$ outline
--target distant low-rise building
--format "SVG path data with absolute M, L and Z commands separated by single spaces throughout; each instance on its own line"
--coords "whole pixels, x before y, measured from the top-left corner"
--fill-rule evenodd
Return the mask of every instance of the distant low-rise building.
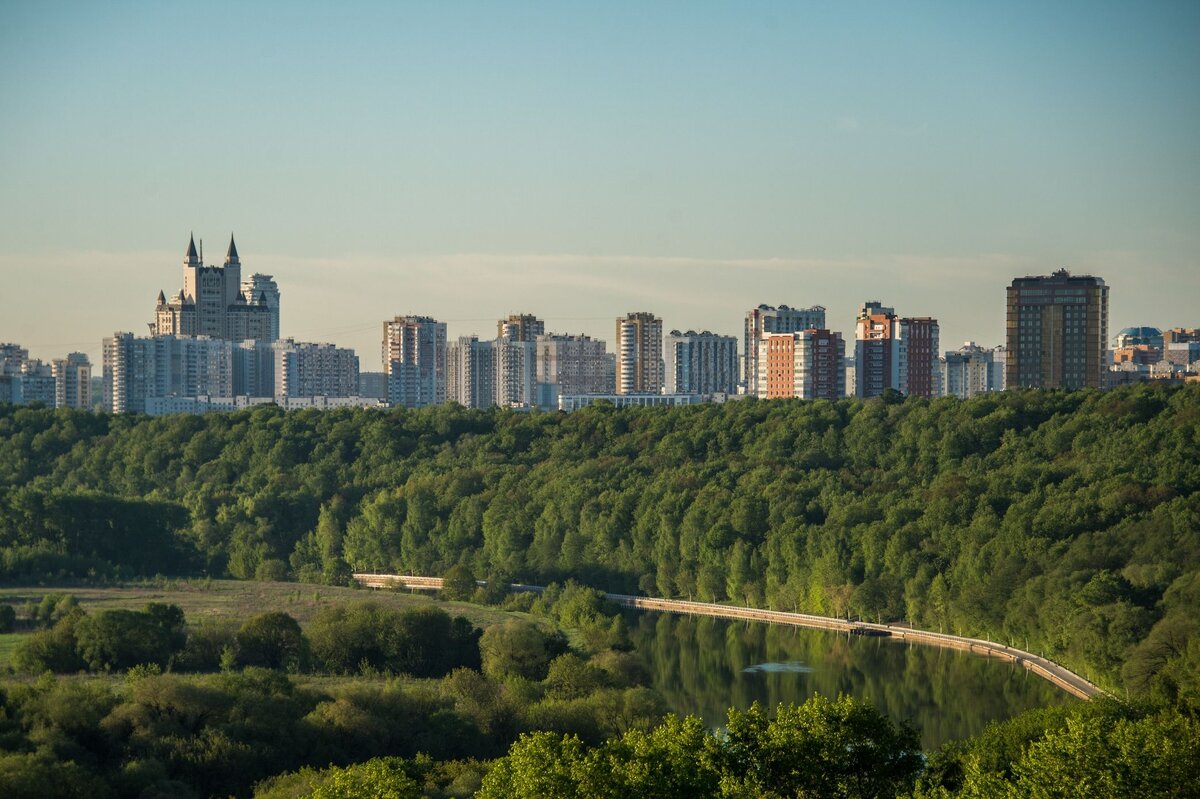
M 596 402 L 606 402 L 619 408 L 632 407 L 675 407 L 702 403 L 705 399 L 698 395 L 660 394 L 612 394 L 610 395 L 561 395 L 559 399 L 559 410 L 567 412 L 578 410 Z

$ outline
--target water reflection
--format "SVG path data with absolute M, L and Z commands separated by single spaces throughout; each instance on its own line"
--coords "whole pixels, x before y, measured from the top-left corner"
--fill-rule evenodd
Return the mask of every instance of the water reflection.
M 989 721 L 1007 718 L 1034 707 L 1078 701 L 1055 687 L 1014 665 L 950 650 L 909 645 L 895 639 L 847 636 L 836 633 L 748 622 L 645 612 L 629 616 L 629 625 L 636 651 L 643 655 L 654 685 L 678 714 L 697 714 L 716 727 L 724 723 L 727 707 L 746 708 L 756 700 L 770 707 L 781 702 L 800 702 L 818 692 L 832 697 L 842 692 L 868 701 L 895 720 L 906 720 L 920 731 L 923 748 L 932 749 L 949 740 L 978 734 Z

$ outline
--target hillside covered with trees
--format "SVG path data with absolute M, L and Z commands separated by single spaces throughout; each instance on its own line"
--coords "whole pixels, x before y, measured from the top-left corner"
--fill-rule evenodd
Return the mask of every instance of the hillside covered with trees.
M 463 564 L 476 576 L 546 583 L 571 577 L 602 588 L 822 613 L 905 619 L 930 628 L 1008 639 L 1063 661 L 1117 690 L 1196 702 L 1200 689 L 1200 387 L 1137 386 L 1106 392 L 1010 392 L 973 399 L 782 402 L 743 401 L 666 410 L 593 407 L 569 415 L 466 410 L 452 405 L 416 411 L 282 412 L 274 407 L 200 417 L 112 417 L 60 410 L 0 407 L 0 578 L 11 581 L 167 573 L 344 583 L 352 569 L 439 574 Z

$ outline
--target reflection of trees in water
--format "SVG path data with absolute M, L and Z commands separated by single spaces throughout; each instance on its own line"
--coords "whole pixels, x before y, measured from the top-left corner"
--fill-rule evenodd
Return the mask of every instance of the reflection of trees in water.
M 747 708 L 754 700 L 772 706 L 781 702 L 801 702 L 816 692 L 833 697 L 842 692 L 871 702 L 895 720 L 907 720 L 920 730 L 924 747 L 935 748 L 946 740 L 976 735 L 988 721 L 1008 718 L 1030 708 L 1073 701 L 1068 695 L 1017 666 L 951 650 L 909 645 L 893 639 L 864 637 L 758 623 L 651 613 L 631 614 L 630 628 L 635 648 L 644 657 L 654 685 L 677 713 L 696 714 L 715 726 L 724 722 L 727 707 Z M 799 661 L 813 668 L 811 673 L 783 672 L 744 672 L 746 667 L 761 663 Z

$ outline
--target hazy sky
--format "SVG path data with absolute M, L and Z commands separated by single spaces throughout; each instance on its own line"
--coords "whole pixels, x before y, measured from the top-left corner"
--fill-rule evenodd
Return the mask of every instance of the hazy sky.
M 990 345 L 1003 341 L 1004 289 L 1013 276 L 1067 268 L 1100 275 L 1111 285 L 1111 327 L 1200 325 L 1200 2 L 1138 2 L 502 3 L 0 2 L 0 340 L 21 342 L 42 359 L 84 349 L 98 362 L 100 339 L 118 329 L 144 334 L 158 290 L 178 291 L 189 231 L 204 239 L 206 261 L 219 263 L 234 230 L 245 270 L 274 274 L 283 294 L 282 334 L 355 347 L 365 369 L 378 370 L 380 321 L 398 313 L 426 313 L 450 322 L 450 334 L 493 334 L 496 318 L 518 311 L 536 312 L 552 330 L 613 338 L 613 318 L 632 310 L 654 310 L 670 328 L 740 333 L 744 310 L 760 303 L 827 306 L 829 325 L 851 337 L 856 306 L 869 298 L 941 320 L 944 350 L 968 338 Z

